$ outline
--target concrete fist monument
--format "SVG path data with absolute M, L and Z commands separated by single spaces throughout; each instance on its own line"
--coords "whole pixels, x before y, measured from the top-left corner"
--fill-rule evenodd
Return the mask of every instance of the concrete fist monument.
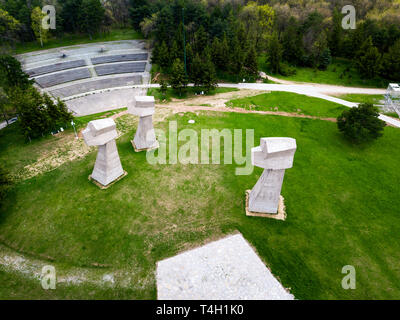
M 155 112 L 155 100 L 153 96 L 135 96 L 132 102 L 128 107 L 128 113 L 135 115 L 140 117 L 138 128 L 136 134 L 132 143 L 136 152 L 140 151 L 156 149 L 160 146 L 156 138 L 155 133 L 153 125 L 152 116 Z
M 293 164 L 294 155 L 297 149 L 296 140 L 291 138 L 262 138 L 261 141 L 260 146 L 252 149 L 252 165 L 264 168 L 264 171 L 260 178 L 249 194 L 248 203 L 248 211 L 253 213 L 270 214 L 278 214 L 280 201 L 280 195 L 282 187 L 285 170 L 291 168 Z
M 108 118 L 108 119 L 95 120 L 90 122 L 87 127 L 82 133 L 85 141 L 88 146 L 99 146 L 97 158 L 91 178 L 99 183 L 103 186 L 107 186 L 124 175 L 125 173 L 121 164 L 115 140 L 118 136 L 115 123 L 113 119 Z

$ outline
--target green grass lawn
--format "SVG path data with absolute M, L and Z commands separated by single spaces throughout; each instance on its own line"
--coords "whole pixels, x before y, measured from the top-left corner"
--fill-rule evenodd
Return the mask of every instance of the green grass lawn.
M 378 95 L 358 94 L 344 94 L 342 95 L 335 95 L 335 97 L 352 102 L 361 103 L 369 103 L 381 105 L 384 104 L 384 95 Z M 388 113 L 384 113 L 384 114 L 395 118 L 399 118 L 399 115 L 395 112 L 390 112 Z
M 292 169 L 287 170 L 282 192 L 287 208 L 288 219 L 284 222 L 267 219 L 245 217 L 245 190 L 252 188 L 263 171 L 258 168 L 249 176 L 235 176 L 236 165 L 149 165 L 145 153 L 134 153 L 130 141 L 136 128 L 118 139 L 118 146 L 122 164 L 128 175 L 109 189 L 101 190 L 87 180 L 93 168 L 96 153 L 92 152 L 83 159 L 67 163 L 55 170 L 16 184 L 0 209 L 0 240 L 32 257 L 54 257 L 56 263 L 68 266 L 93 268 L 94 263 L 109 266 L 106 272 L 117 270 L 115 277 L 117 283 L 129 281 L 130 289 L 97 287 L 88 285 L 74 286 L 59 285 L 57 290 L 43 292 L 38 281 L 28 280 L 20 274 L 6 273 L 0 268 L 0 298 L 107 298 L 156 299 L 155 267 L 157 261 L 237 230 L 255 247 L 262 258 L 285 287 L 289 287 L 297 299 L 400 299 L 399 276 L 400 244 L 397 240 L 400 232 L 400 189 L 398 164 L 400 160 L 400 130 L 386 127 L 384 136 L 378 141 L 366 146 L 356 147 L 349 144 L 339 134 L 335 123 L 318 120 L 251 114 L 204 112 L 171 115 L 169 120 L 177 120 L 179 129 L 193 128 L 200 134 L 202 128 L 254 129 L 256 146 L 261 137 L 292 137 L 297 139 L 298 148 Z M 13 145 L 4 142 L 0 149 L 0 158 L 14 157 L 11 153 L 16 148 L 28 151 L 31 147 L 17 138 L 19 131 L 6 128 L 0 140 L 13 141 Z M 342 290 L 342 268 L 346 265 L 353 265 L 357 272 L 357 290 Z M 168 128 L 166 122 L 156 124 L 158 128 Z M 193 126 L 188 124 L 189 119 L 197 120 Z
M 360 94 L 343 94 L 339 95 L 334 95 L 335 97 L 352 102 L 359 103 L 366 103 L 379 104 L 383 104 L 384 102 L 384 95 L 380 95 Z
M 138 32 L 134 30 L 129 28 L 130 29 L 113 29 L 107 33 L 100 33 L 92 37 L 92 39 L 87 35 L 79 34 L 75 34 L 65 35 L 60 38 L 54 38 L 49 40 L 42 48 L 38 42 L 21 43 L 17 44 L 16 49 L 16 54 L 20 54 L 35 51 L 55 48 L 59 47 L 76 45 L 90 43 L 123 40 L 143 39 L 143 36 Z
M 150 96 L 154 96 L 157 102 L 169 102 L 173 99 L 187 99 L 195 96 L 195 94 L 203 90 L 203 89 L 196 88 L 192 87 L 187 87 L 187 91 L 180 96 L 179 93 L 172 89 L 173 88 L 168 88 L 168 89 L 165 95 L 161 93 L 159 88 L 150 88 L 148 91 L 147 95 Z M 210 96 L 217 94 L 230 92 L 239 91 L 239 90 L 235 88 L 231 88 L 217 87 L 216 89 L 210 92 L 205 94 L 205 95 Z
M 288 112 L 321 117 L 338 117 L 347 107 L 331 102 L 317 98 L 307 96 L 288 92 L 272 92 L 270 93 L 262 94 L 250 97 L 242 98 L 231 100 L 225 104 L 229 107 L 235 107 L 255 110 Z
M 306 82 L 336 85 L 362 87 L 368 87 L 387 88 L 389 81 L 381 78 L 369 79 L 364 79 L 353 66 L 351 61 L 337 58 L 328 66 L 327 70 L 323 71 L 317 69 L 302 67 L 296 67 L 296 75 L 286 76 L 271 74 L 273 76 L 280 79 L 298 82 Z M 265 57 L 259 57 L 259 65 L 261 70 L 269 74 L 269 69 Z

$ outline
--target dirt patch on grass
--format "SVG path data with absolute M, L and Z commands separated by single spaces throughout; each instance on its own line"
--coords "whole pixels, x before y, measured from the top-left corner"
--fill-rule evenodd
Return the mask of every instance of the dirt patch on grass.
M 55 141 L 46 148 L 43 148 L 43 151 L 35 163 L 26 166 L 13 176 L 16 181 L 29 179 L 39 174 L 53 170 L 67 162 L 83 158 L 88 153 L 94 149 L 87 146 L 82 139 L 76 139 L 74 134 L 63 134 L 61 139 Z
M 249 110 L 241 108 L 229 108 L 225 106 L 223 107 L 211 107 L 188 105 L 176 105 L 172 103 L 166 105 L 158 105 L 158 107 L 163 108 L 168 108 L 172 109 L 174 114 L 179 113 L 206 111 L 227 112 L 249 114 L 254 114 L 275 115 L 289 117 L 305 118 L 310 119 L 316 119 L 333 122 L 335 122 L 338 120 L 335 118 L 328 118 L 306 115 L 302 114 L 285 112 L 277 111 L 267 111 Z
M 47 144 L 43 147 L 43 151 L 37 161 L 32 164 L 26 166 L 13 175 L 14 180 L 19 181 L 29 179 L 43 173 L 51 171 L 66 163 L 84 158 L 87 154 L 96 150 L 96 147 L 88 147 L 85 143 L 82 136 L 82 131 L 80 131 L 78 135 L 78 140 L 73 133 L 62 133 L 58 134 L 58 140 Z M 126 111 L 123 111 L 110 117 L 114 119 L 117 125 L 118 137 L 119 137 L 136 128 L 140 117 L 133 116 Z M 158 109 L 153 117 L 154 123 L 160 122 L 173 113 L 172 111 L 167 109 Z
M 268 93 L 257 90 L 249 90 L 246 89 L 237 91 L 219 94 L 212 96 L 197 96 L 197 97 L 184 100 L 173 99 L 170 103 L 162 104 L 158 104 L 157 107 L 162 108 L 171 108 L 174 114 L 179 113 L 206 111 L 228 112 L 243 113 L 247 114 L 251 113 L 256 114 L 275 115 L 289 117 L 316 119 L 333 122 L 337 122 L 336 118 L 326 118 L 301 114 L 297 113 L 284 112 L 276 110 L 272 111 L 249 110 L 242 108 L 237 108 L 227 107 L 226 103 L 233 99 L 235 99 L 257 95 L 261 93 Z
M 219 107 L 225 107 L 225 103 L 233 99 L 238 99 L 244 97 L 255 95 L 262 93 L 267 93 L 267 91 L 264 92 L 259 90 L 252 90 L 244 89 L 242 90 L 236 91 L 216 94 L 211 96 L 202 95 L 196 96 L 183 100 L 176 99 L 172 99 L 169 104 L 172 104 L 178 106 L 184 105 L 185 106 L 191 105 L 194 106 Z

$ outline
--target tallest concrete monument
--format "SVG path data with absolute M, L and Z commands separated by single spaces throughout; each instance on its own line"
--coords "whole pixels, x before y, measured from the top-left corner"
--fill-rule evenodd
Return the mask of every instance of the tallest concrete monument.
M 282 187 L 285 171 L 293 166 L 294 155 L 297 149 L 296 140 L 291 138 L 262 138 L 260 146 L 252 149 L 252 161 L 253 165 L 264 169 L 263 173 L 258 181 L 251 191 L 248 198 L 248 210 L 251 213 L 269 214 L 273 215 L 278 213 L 280 204 L 283 207 L 283 201 L 280 195 Z

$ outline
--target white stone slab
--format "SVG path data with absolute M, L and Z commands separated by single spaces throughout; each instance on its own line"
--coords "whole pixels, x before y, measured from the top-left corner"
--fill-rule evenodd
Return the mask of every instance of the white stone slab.
M 157 267 L 157 288 L 158 300 L 278 300 L 294 300 L 294 296 L 287 291 L 272 274 L 240 233 L 208 244 L 202 247 L 188 251 L 171 258 L 158 262 Z

